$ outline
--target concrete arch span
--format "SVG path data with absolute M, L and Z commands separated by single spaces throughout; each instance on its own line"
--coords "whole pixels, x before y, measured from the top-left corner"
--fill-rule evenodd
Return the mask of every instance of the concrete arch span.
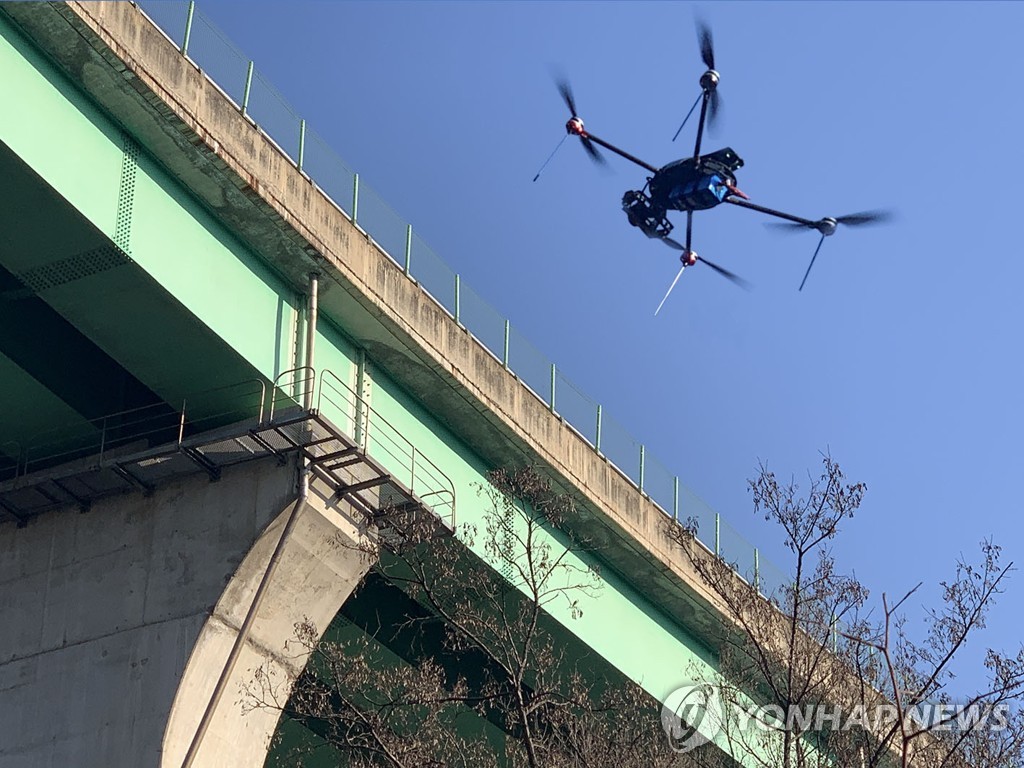
M 321 481 L 313 481 L 306 499 L 294 501 L 296 517 L 241 648 L 237 661 L 228 668 L 226 663 L 293 508 L 286 507 L 261 534 L 231 579 L 201 631 L 175 697 L 163 743 L 161 768 L 181 768 L 193 742 L 194 767 L 262 766 L 279 719 L 273 709 L 252 708 L 244 693 L 260 666 L 275 680 L 277 701 L 283 706 L 294 682 L 305 666 L 308 656 L 295 642 L 295 624 L 308 620 L 322 633 L 373 563 L 364 519 L 346 503 L 335 500 L 333 490 Z M 224 693 L 217 701 L 214 689 L 221 675 L 227 672 Z M 200 732 L 200 721 L 213 700 L 206 732 Z
M 199 473 L 159 487 L 148 497 L 138 493 L 98 500 L 84 515 L 74 510 L 47 512 L 20 528 L 12 523 L 0 526 L 0 608 L 0 697 L 5 715 L 0 720 L 0 763 L 9 768 L 74 765 L 90 768 L 180 766 L 296 497 L 296 466 L 263 459 L 227 469 L 218 483 Z M 306 617 L 324 628 L 372 563 L 362 543 L 365 522 L 344 503 L 333 501 L 331 490 L 314 483 L 302 507 L 238 660 L 195 759 L 193 766 L 261 766 L 278 718 L 266 712 L 242 713 L 240 690 L 256 666 L 269 665 L 282 683 L 282 696 L 306 662 L 293 645 L 294 623 Z

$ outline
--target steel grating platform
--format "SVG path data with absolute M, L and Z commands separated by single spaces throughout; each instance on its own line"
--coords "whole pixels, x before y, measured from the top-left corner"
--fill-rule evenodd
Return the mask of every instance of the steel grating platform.
M 308 460 L 313 472 L 329 484 L 339 499 L 344 499 L 370 519 L 378 520 L 397 534 L 411 520 L 426 512 L 435 516 L 450 530 L 454 529 L 455 495 L 451 481 L 437 479 L 439 473 L 419 474 L 414 461 L 411 467 L 399 466 L 401 476 L 396 476 L 362 446 L 319 412 L 296 407 L 275 414 L 267 423 L 247 420 L 151 448 L 145 440 L 122 446 L 117 451 L 88 456 L 0 483 L 0 521 L 6 516 L 22 525 L 35 515 L 60 508 L 75 507 L 85 512 L 96 499 L 137 490 L 149 494 L 161 484 L 178 477 L 204 472 L 217 481 L 223 468 L 244 462 L 275 457 L 282 461 L 296 452 Z

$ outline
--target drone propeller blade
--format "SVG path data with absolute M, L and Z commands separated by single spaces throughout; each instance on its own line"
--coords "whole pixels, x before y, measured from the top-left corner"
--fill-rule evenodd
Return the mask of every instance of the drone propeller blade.
M 698 30 L 698 36 L 702 59 L 705 65 L 711 70 L 715 69 L 714 59 L 713 40 L 710 28 L 704 21 L 698 20 L 697 24 Z
M 568 81 L 562 78 L 557 78 L 556 83 L 558 90 L 570 112 L 573 119 L 578 117 L 576 105 L 572 89 Z M 607 160 L 598 150 L 594 144 L 587 136 L 584 131 L 579 137 L 584 149 L 590 158 L 598 165 L 607 165 Z
M 678 271 L 667 292 L 662 300 L 659 304 L 654 314 L 656 317 L 669 297 L 685 269 L 687 265 L 683 264 Z
M 589 157 L 597 164 L 602 166 L 607 165 L 607 161 L 603 154 L 600 153 L 597 148 L 589 138 L 581 137 L 581 142 Z
M 557 80 L 558 89 L 565 103 L 569 109 L 572 117 L 577 117 L 577 112 L 575 102 L 572 90 L 567 80 L 561 79 Z
M 747 290 L 751 288 L 750 284 L 744 279 L 723 267 L 700 256 L 696 256 L 697 260 L 702 262 L 721 275 L 725 277 L 737 285 Z M 670 237 L 664 237 L 660 240 L 672 249 L 685 252 L 686 248 L 677 241 Z
M 838 217 L 835 219 L 838 224 L 842 224 L 850 226 L 857 226 L 871 224 L 884 223 L 892 219 L 892 212 L 887 210 L 875 210 L 856 213 Z
M 812 259 L 809 265 L 798 290 L 798 292 L 802 290 L 816 259 L 826 235 L 822 235 L 812 257 Z
M 790 232 L 795 231 L 800 231 L 809 229 L 813 229 L 813 226 L 793 222 L 773 221 L 771 222 L 765 222 L 764 226 L 768 228 Z
M 750 290 L 751 286 L 748 282 L 734 273 L 702 257 L 698 256 L 698 260 L 702 262 L 724 277 L 745 290 Z
M 806 224 L 791 222 L 767 222 L 765 226 L 776 229 L 787 231 L 796 231 L 808 229 L 816 229 L 823 234 L 828 235 L 834 231 L 834 225 L 855 226 L 860 226 L 885 223 L 893 218 L 892 212 L 887 210 L 874 210 L 845 215 Z M 829 224 L 833 224 L 830 229 Z
M 721 104 L 721 97 L 717 89 L 711 92 L 709 100 L 709 107 L 707 117 L 707 123 L 709 128 L 717 128 L 720 122 Z

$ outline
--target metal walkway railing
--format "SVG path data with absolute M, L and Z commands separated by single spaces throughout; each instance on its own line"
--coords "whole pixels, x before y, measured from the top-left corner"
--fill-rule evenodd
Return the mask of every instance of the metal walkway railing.
M 305 457 L 316 474 L 328 482 L 338 495 L 372 518 L 422 509 L 434 514 L 451 530 L 455 524 L 455 490 L 451 479 L 330 371 L 322 371 L 319 377 L 309 368 L 285 373 L 293 378 L 269 389 L 257 379 L 187 397 L 177 409 L 161 404 L 120 412 L 68 429 L 46 431 L 20 449 L 14 466 L 0 473 L 0 514 L 23 524 L 36 514 L 71 505 L 84 510 L 100 498 L 133 490 L 151 493 L 159 484 L 183 475 L 205 472 L 215 481 L 225 467 L 260 458 L 284 458 L 296 451 Z M 339 427 L 319 409 L 322 402 L 337 417 L 362 426 L 360 431 Z M 301 390 L 299 399 L 286 390 L 297 383 Z M 304 407 L 307 392 L 315 408 Z

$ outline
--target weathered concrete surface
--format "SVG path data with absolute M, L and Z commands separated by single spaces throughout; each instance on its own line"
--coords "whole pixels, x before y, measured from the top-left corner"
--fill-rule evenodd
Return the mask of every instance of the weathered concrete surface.
M 268 708 L 253 708 L 257 699 L 283 706 L 290 692 L 290 684 L 304 669 L 308 656 L 294 640 L 296 623 L 308 619 L 323 632 L 373 563 L 367 549 L 359 546 L 367 540 L 363 521 L 345 504 L 333 500 L 331 490 L 314 483 L 308 501 L 302 505 L 274 577 L 266 591 L 229 684 L 196 756 L 195 766 L 262 766 L 278 721 L 278 712 Z M 177 694 L 164 741 L 162 767 L 180 767 L 252 600 L 285 524 L 286 511 L 264 532 L 229 583 L 197 642 Z M 253 687 L 254 672 L 260 666 L 277 687 L 272 690 Z
M 160 488 L 150 497 L 134 494 L 97 501 L 87 514 L 66 510 L 42 515 L 20 529 L 13 524 L 0 525 L 0 757 L 3 768 L 51 766 L 178 766 L 212 690 L 296 495 L 294 466 L 262 460 L 227 470 L 216 484 L 199 474 Z M 293 637 L 293 623 L 307 616 L 324 628 L 370 564 L 356 545 L 361 535 L 357 525 L 320 493 L 312 493 L 300 516 L 247 644 L 195 764 L 199 766 L 260 765 L 277 721 L 272 714 L 242 716 L 240 686 L 258 665 L 269 664 L 285 684 L 300 671 L 305 659 L 284 644 Z
M 624 476 L 546 406 L 349 221 L 246 117 L 131 4 L 118 2 L 9 3 L 0 8 L 80 86 L 109 111 L 231 230 L 270 264 L 298 291 L 303 292 L 310 269 L 319 269 L 331 279 L 321 281 L 321 311 L 336 319 L 366 352 L 419 399 L 477 453 L 495 466 L 529 463 L 549 467 L 556 482 L 584 502 L 577 526 L 605 560 L 659 607 L 703 637 L 719 620 L 709 606 L 713 599 L 665 530 L 666 516 Z

